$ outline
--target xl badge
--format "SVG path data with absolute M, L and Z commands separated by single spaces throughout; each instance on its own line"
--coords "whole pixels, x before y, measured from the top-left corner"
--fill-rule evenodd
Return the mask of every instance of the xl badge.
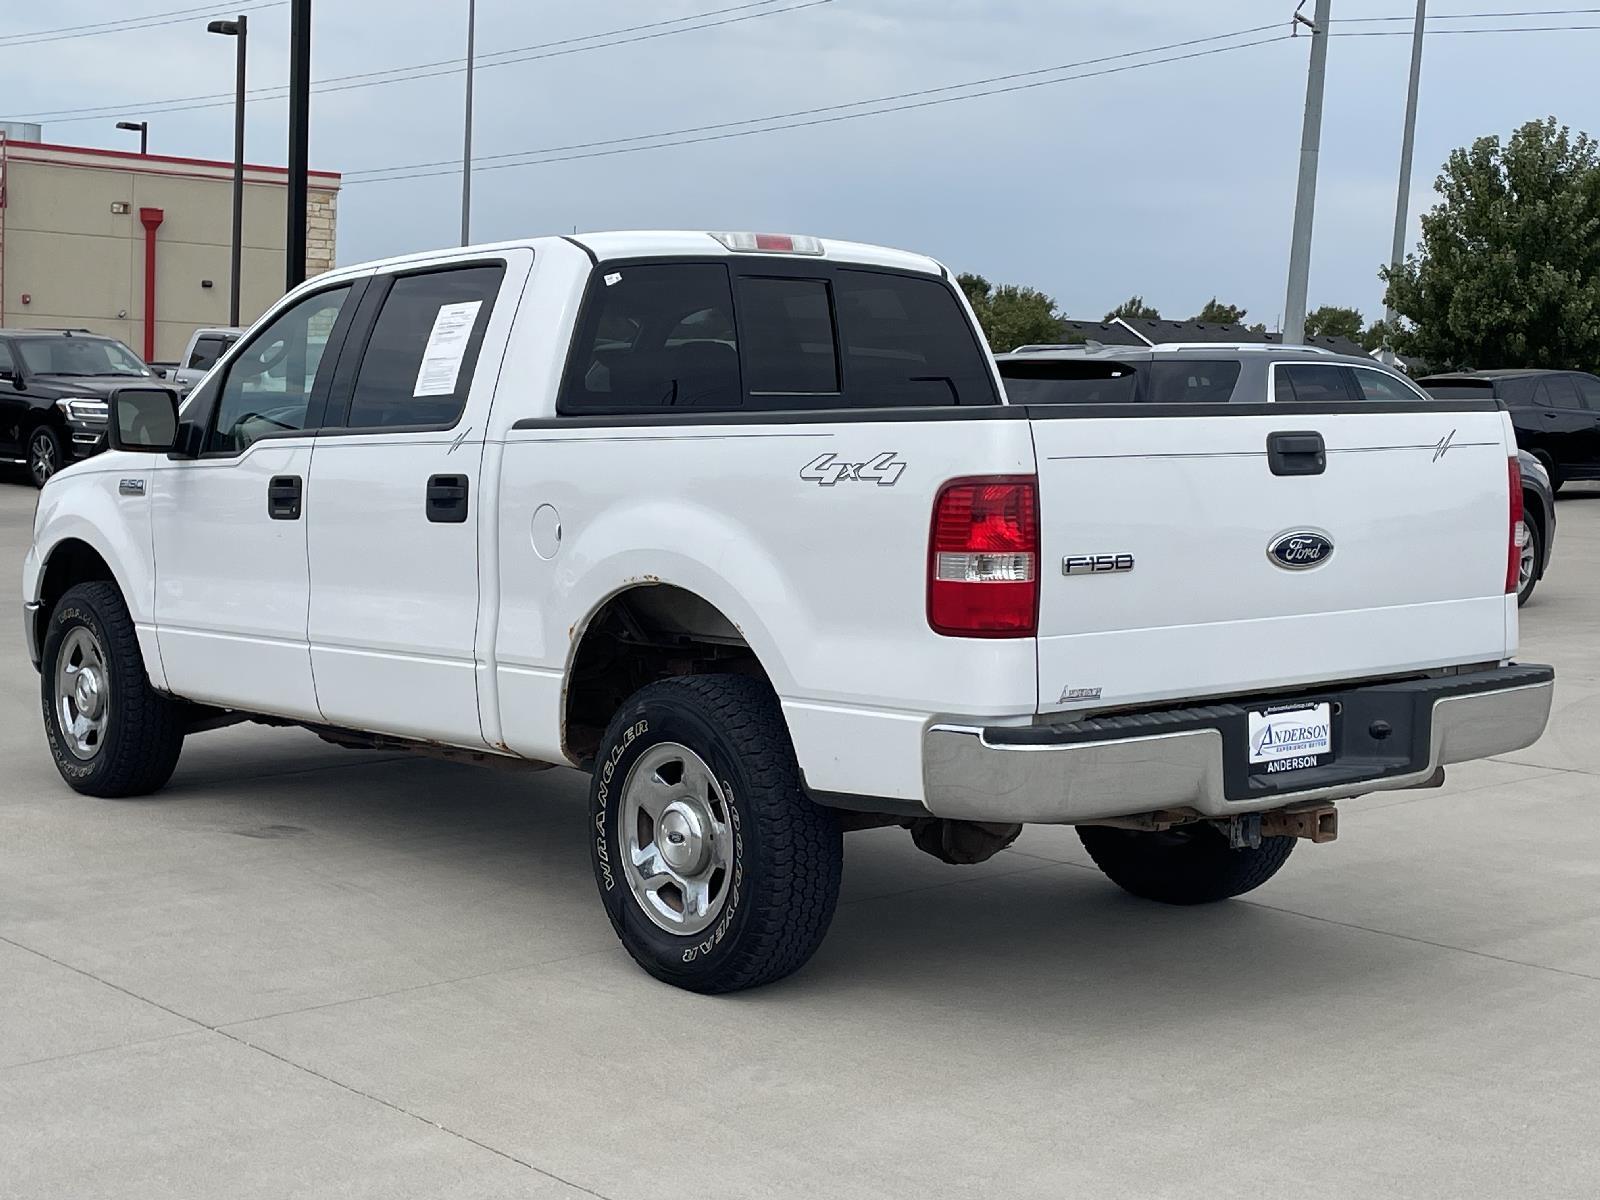
M 1274 565 L 1287 570 L 1306 570 L 1317 566 L 1328 560 L 1334 552 L 1334 544 L 1329 536 L 1321 531 L 1309 529 L 1298 529 L 1284 532 L 1275 537 L 1267 546 L 1267 555 Z

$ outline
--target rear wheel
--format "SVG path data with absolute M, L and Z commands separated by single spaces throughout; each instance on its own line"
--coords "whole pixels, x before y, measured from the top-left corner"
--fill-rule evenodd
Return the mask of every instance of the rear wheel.
M 181 704 L 154 691 L 149 684 L 132 621 L 119 590 L 109 582 L 78 584 L 67 591 L 52 612 L 43 648 L 41 689 L 44 724 L 53 758 L 64 781 L 78 792 L 99 797 L 124 797 L 150 793 L 166 783 L 175 768 L 185 737 Z
M 805 796 L 788 732 L 775 696 L 763 682 L 742 676 L 688 676 L 650 684 L 624 704 L 605 733 L 591 790 L 592 860 L 604 907 L 626 950 L 647 972 L 664 981 L 699 993 L 731 992 L 771 982 L 798 970 L 818 948 L 834 913 L 842 870 L 842 837 L 837 817 Z
M 1527 603 L 1533 593 L 1539 578 L 1539 566 L 1543 557 L 1543 535 L 1537 521 L 1525 520 L 1523 524 L 1526 534 L 1519 552 L 1518 597 L 1519 607 Z
M 1297 840 L 1291 837 L 1265 837 L 1257 848 L 1231 849 L 1227 837 L 1209 823 L 1195 823 L 1157 832 L 1127 830 L 1105 826 L 1078 826 L 1079 838 L 1098 867 L 1119 887 L 1142 898 L 1178 905 L 1210 903 L 1247 893 L 1269 880 L 1289 857 Z
M 64 452 L 61 439 L 54 429 L 47 425 L 41 425 L 28 436 L 26 460 L 30 477 L 35 486 L 41 488 L 64 465 Z

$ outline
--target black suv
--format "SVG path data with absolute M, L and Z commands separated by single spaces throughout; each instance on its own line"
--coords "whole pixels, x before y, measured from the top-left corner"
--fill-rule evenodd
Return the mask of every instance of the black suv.
M 1512 419 L 1519 445 L 1544 464 L 1554 490 L 1571 481 L 1600 480 L 1600 377 L 1582 372 L 1533 369 L 1506 369 L 1438 374 L 1420 379 L 1419 384 L 1430 393 L 1441 398 L 1497 398 L 1504 403 Z
M 122 342 L 81 330 L 0 329 L 0 461 L 24 464 L 34 484 L 41 487 L 60 468 L 105 448 L 108 396 L 113 389 L 136 380 L 156 378 L 154 372 Z

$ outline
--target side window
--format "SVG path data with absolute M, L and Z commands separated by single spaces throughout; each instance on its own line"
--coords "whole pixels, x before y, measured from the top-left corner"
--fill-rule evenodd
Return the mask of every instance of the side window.
M 998 403 L 987 352 L 982 348 L 951 288 L 941 280 L 866 270 L 840 269 L 835 276 L 835 298 L 841 342 L 844 350 L 847 403 L 853 407 L 874 407 Z
M 1002 361 L 999 366 L 1008 400 L 1012 405 L 1064 404 L 1128 404 L 1136 401 L 1137 374 L 1133 366 L 1125 363 L 1090 362 L 1028 358 L 1015 358 Z
M 1585 408 L 1592 412 L 1600 413 L 1600 378 L 1587 374 L 1579 374 L 1571 376 L 1577 387 L 1582 401 Z
M 1240 363 L 1220 360 L 1211 361 L 1197 360 L 1193 361 L 1152 361 L 1148 371 L 1147 402 L 1159 404 L 1188 403 L 1225 403 L 1231 399 L 1240 373 Z
M 727 268 L 719 263 L 661 263 L 640 265 L 601 265 L 594 274 L 576 335 L 558 407 L 561 412 L 621 412 L 676 409 L 737 410 L 743 402 L 732 292 Z
M 1533 389 L 1531 402 L 1534 406 L 1544 408 L 1554 407 L 1554 401 L 1547 380 L 1541 378 Z
M 1277 363 L 1275 367 L 1275 399 L 1280 400 L 1292 400 L 1302 402 L 1347 402 L 1353 399 L 1347 380 L 1347 368 L 1336 364 L 1318 363 Z
M 504 272 L 503 265 L 481 265 L 402 276 L 393 280 L 368 340 L 354 383 L 346 426 L 350 428 L 450 426 L 456 423 L 465 407 L 483 337 Z
M 1431 398 L 1425 395 L 1421 395 L 1405 382 L 1382 371 L 1370 368 L 1352 368 L 1363 399 L 1370 401 L 1395 403 L 1400 402 L 1408 403 Z
M 186 365 L 187 369 L 208 370 L 220 358 L 227 344 L 220 336 L 204 336 L 197 339 Z
M 310 401 L 329 340 L 350 289 L 348 285 L 316 293 L 288 309 L 251 340 L 246 350 L 231 363 L 218 401 L 216 419 L 206 448 L 212 451 L 239 452 L 264 434 L 305 429 Z
M 830 397 L 822 403 L 837 406 L 840 387 L 829 286 L 825 280 L 793 278 L 741 277 L 738 288 L 738 317 L 743 329 L 742 359 L 745 382 L 752 397 Z
M 0 342 L 0 375 L 9 376 L 15 376 L 15 365 L 9 345 L 4 342 Z
M 1554 407 L 1561 409 L 1579 409 L 1583 408 L 1573 376 L 1565 373 L 1551 375 L 1547 380 L 1547 384 L 1551 401 Z

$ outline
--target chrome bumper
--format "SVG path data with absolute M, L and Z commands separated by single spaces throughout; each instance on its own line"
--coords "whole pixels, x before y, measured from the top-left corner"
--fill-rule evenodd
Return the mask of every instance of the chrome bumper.
M 1484 672 L 1307 694 L 1305 700 L 1333 700 L 1344 714 L 1333 764 L 1270 778 L 1245 776 L 1244 729 L 1251 700 L 1053 725 L 987 727 L 936 722 L 923 736 L 924 807 L 939 817 L 1006 823 L 1075 823 L 1187 807 L 1211 818 L 1265 810 L 1303 801 L 1335 799 L 1424 784 L 1444 765 L 1517 750 L 1536 742 L 1547 726 L 1555 672 L 1546 666 L 1512 666 Z M 1380 720 L 1391 731 L 1375 738 L 1370 731 Z M 1276 697 L 1261 703 L 1303 698 Z

